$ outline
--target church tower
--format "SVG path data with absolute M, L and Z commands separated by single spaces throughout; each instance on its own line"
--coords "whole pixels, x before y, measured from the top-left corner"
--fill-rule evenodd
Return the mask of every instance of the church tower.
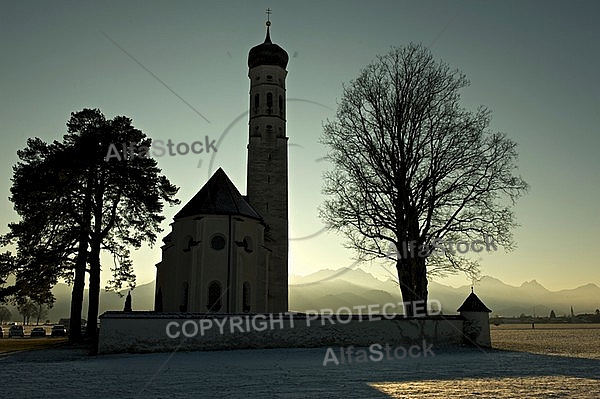
M 261 215 L 266 226 L 264 244 L 270 251 L 269 255 L 267 275 L 267 312 L 284 312 L 288 310 L 288 159 L 287 152 L 288 138 L 286 134 L 286 96 L 285 81 L 287 74 L 286 68 L 289 58 L 287 52 L 270 40 L 270 20 L 265 23 L 267 27 L 266 37 L 263 43 L 252 48 L 248 56 L 250 86 L 249 133 L 247 175 L 247 199 L 254 209 Z

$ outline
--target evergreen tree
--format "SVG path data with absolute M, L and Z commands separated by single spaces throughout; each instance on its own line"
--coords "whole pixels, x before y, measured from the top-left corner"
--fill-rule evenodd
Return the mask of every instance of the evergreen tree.
M 141 131 L 133 127 L 129 118 L 122 116 L 107 120 L 98 109 L 85 109 L 72 115 L 67 124 L 68 130 L 62 141 L 48 144 L 37 138 L 28 140 L 28 147 L 18 152 L 20 162 L 15 166 L 11 199 L 17 212 L 22 218 L 20 222 L 9 226 L 11 230 L 4 241 L 17 243 L 17 254 L 13 258 L 12 269 L 17 275 L 16 290 L 35 287 L 41 291 L 49 291 L 60 277 L 72 282 L 70 341 L 78 341 L 81 328 L 81 316 L 86 270 L 89 274 L 89 301 L 87 335 L 96 335 L 99 303 L 101 267 L 100 254 L 103 249 L 111 253 L 115 261 L 111 271 L 113 276 L 108 287 L 118 291 L 125 284 L 134 289 L 135 282 L 129 248 L 139 248 L 143 242 L 154 243 L 162 221 L 163 201 L 172 205 L 180 202 L 174 198 L 178 189 L 162 176 L 155 160 L 142 153 L 151 147 L 151 140 Z M 105 158 L 110 147 L 119 148 L 121 160 Z M 130 148 L 123 150 L 123 142 Z

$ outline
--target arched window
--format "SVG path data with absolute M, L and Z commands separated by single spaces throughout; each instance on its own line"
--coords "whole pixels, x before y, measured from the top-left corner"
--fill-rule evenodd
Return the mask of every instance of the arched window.
M 187 312 L 188 307 L 189 289 L 189 284 L 185 281 L 182 286 L 182 301 L 180 307 L 180 311 L 183 312 Z
M 272 109 L 273 105 L 273 96 L 271 92 L 267 93 L 267 107 L 270 109 Z
M 196 245 L 196 243 L 193 238 L 193 237 L 188 235 L 188 236 L 185 237 L 183 243 L 183 251 L 185 252 L 189 252 L 194 245 Z
M 252 238 L 250 236 L 246 236 L 243 240 L 243 246 L 245 251 L 249 253 L 252 253 L 254 250 L 254 246 Z M 268 176 L 268 183 L 270 183 L 270 176 Z
M 220 310 L 222 306 L 221 295 L 222 295 L 221 290 L 221 285 L 218 281 L 214 281 L 209 284 L 208 291 L 208 300 L 207 307 L 208 311 L 215 311 L 215 312 Z
M 258 94 L 255 94 L 254 99 L 254 106 L 256 110 L 259 106 L 260 102 L 260 94 L 256 93 Z
M 284 103 L 283 98 L 280 94 L 279 99 L 279 113 L 282 114 L 283 114 L 284 110 Z
M 246 281 L 243 285 L 243 312 L 247 313 L 248 312 L 250 311 L 251 307 L 251 296 L 250 283 Z

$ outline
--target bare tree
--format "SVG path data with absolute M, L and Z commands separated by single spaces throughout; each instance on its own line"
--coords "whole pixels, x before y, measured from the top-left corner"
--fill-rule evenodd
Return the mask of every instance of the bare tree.
M 334 168 L 325 174 L 324 193 L 328 196 L 321 208 L 321 216 L 331 228 L 342 232 L 348 239 L 348 247 L 357 251 L 358 258 L 363 260 L 389 258 L 390 246 L 397 249 L 396 266 L 403 301 L 427 300 L 427 276 L 462 272 L 475 277 L 478 272 L 478 261 L 442 247 L 440 243 L 481 240 L 487 240 L 488 247 L 499 245 L 507 250 L 514 248 L 511 230 L 516 224 L 512 210 L 514 203 L 527 189 L 527 182 L 513 175 L 517 158 L 516 145 L 504 133 L 490 131 L 491 112 L 482 106 L 471 112 L 460 105 L 460 91 L 469 84 L 464 74 L 435 59 L 429 50 L 421 45 L 411 44 L 402 48 L 395 48 L 364 69 L 357 78 L 345 86 L 335 119 L 326 123 L 321 141 L 330 148 L 328 156 Z

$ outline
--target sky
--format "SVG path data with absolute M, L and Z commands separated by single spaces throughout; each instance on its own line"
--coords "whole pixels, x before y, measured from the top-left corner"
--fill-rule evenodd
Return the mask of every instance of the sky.
M 272 8 L 271 39 L 290 54 L 287 82 L 287 133 L 289 137 L 290 275 L 306 275 L 320 270 L 359 267 L 383 279 L 391 276 L 392 264 L 353 264 L 354 252 L 344 247 L 344 237 L 321 230 L 324 226 L 317 213 L 322 200 L 322 174 L 329 166 L 321 159 L 328 150 L 318 142 L 324 121 L 333 119 L 343 85 L 359 75 L 360 70 L 392 47 L 417 42 L 430 48 L 434 56 L 465 72 L 472 85 L 462 92 L 463 105 L 471 110 L 482 104 L 493 110 L 492 130 L 504 132 L 519 145 L 519 173 L 532 187 L 514 208 L 519 226 L 513 233 L 518 246 L 514 251 L 483 252 L 480 256 L 481 273 L 514 285 L 534 279 L 549 289 L 558 290 L 593 283 L 600 285 L 600 213 L 597 205 L 600 192 L 600 134 L 599 91 L 600 47 L 600 3 L 593 1 L 468 1 L 314 1 L 292 2 L 236 1 L 4 2 L 0 16 L 0 194 L 0 233 L 7 233 L 7 224 L 19 220 L 9 200 L 12 168 L 28 137 L 39 137 L 48 141 L 62 138 L 71 112 L 98 107 L 109 119 L 121 114 L 133 118 L 133 125 L 155 140 L 191 143 L 208 137 L 219 141 L 217 153 L 157 157 L 162 172 L 180 189 L 178 197 L 184 205 L 220 166 L 245 195 L 248 93 L 247 56 L 249 49 L 265 40 L 265 8 Z M 133 255 L 138 284 L 153 281 L 160 258 L 160 242 L 152 247 L 145 246 Z M 464 276 L 456 276 L 435 281 L 454 286 L 470 283 Z M 165 208 L 164 237 L 179 206 Z

